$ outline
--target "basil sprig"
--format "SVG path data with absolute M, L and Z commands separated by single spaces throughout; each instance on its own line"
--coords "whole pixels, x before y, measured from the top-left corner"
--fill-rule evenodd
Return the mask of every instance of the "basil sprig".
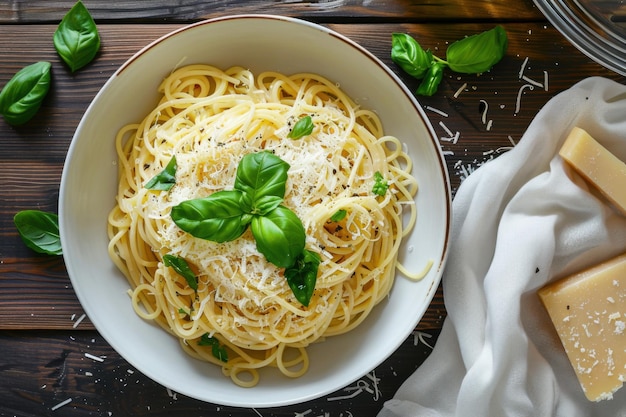
M 69 11 L 63 18 L 56 30 L 53 36 L 53 44 L 59 55 L 68 66 L 73 73 L 88 64 L 93 60 L 100 48 L 100 37 L 95 23 L 90 13 L 80 0 Z
M 430 50 L 424 50 L 418 42 L 408 34 L 398 33 L 392 33 L 392 41 L 391 58 L 397 64 L 408 74 L 422 81 L 416 93 L 420 95 L 431 96 L 436 92 L 443 76 L 443 71 L 446 67 L 457 73 L 476 74 L 487 71 L 502 59 L 506 52 L 508 41 L 507 35 L 503 27 L 499 25 L 490 30 L 464 38 L 453 43 L 447 48 L 445 60 L 433 55 Z
M 265 215 L 274 209 L 282 202 L 285 192 L 288 175 L 289 164 L 273 154 L 269 152 L 261 152 L 259 153 L 246 155 L 240 162 L 236 175 L 234 189 L 241 192 L 241 202 L 243 210 L 251 214 Z
M 185 259 L 171 254 L 167 254 L 163 256 L 163 264 L 167 267 L 171 267 L 180 275 L 185 279 L 190 288 L 197 292 L 198 287 L 197 278 L 195 274 L 189 266 Z
M 431 50 L 424 50 L 414 38 L 407 34 L 401 33 L 392 33 L 392 42 L 391 59 L 397 64 L 408 74 L 419 79 L 423 78 L 434 60 Z
M 218 339 L 209 335 L 209 333 L 204 333 L 198 342 L 198 346 L 210 346 L 214 357 L 223 362 L 228 362 L 228 355 L 225 346 L 221 345 Z
M 227 190 L 217 192 L 206 198 L 187 200 L 172 208 L 171 217 L 178 227 L 196 237 L 220 243 L 235 240 L 243 234 L 251 220 L 250 216 L 246 217 L 240 203 L 242 192 L 237 190 Z
M 279 267 L 286 268 L 291 267 L 302 253 L 304 249 L 306 236 L 302 223 L 295 213 L 284 206 L 280 205 L 265 215 L 254 216 L 251 223 L 251 229 L 257 245 L 257 249 L 265 256 L 268 261 Z
M 177 166 L 176 157 L 172 156 L 170 160 L 164 170 L 163 170 L 148 181 L 145 186 L 146 189 L 159 190 L 166 191 L 172 188 L 175 183 L 175 177 Z
M 452 43 L 446 50 L 446 61 L 449 68 L 455 72 L 469 74 L 477 74 L 487 71 L 494 65 L 502 59 L 506 52 L 508 44 L 508 37 L 503 27 L 498 25 L 492 29 L 481 33 L 475 34 Z
M 314 124 L 310 115 L 308 115 L 298 120 L 292 129 L 289 133 L 287 137 L 293 139 L 298 139 L 311 134 L 314 128 Z
M 297 258 L 294 265 L 286 269 L 284 273 L 288 283 L 294 295 L 299 302 L 307 307 L 313 294 L 315 288 L 318 270 L 321 259 L 317 253 L 305 249 L 302 254 Z
M 268 261 L 280 268 L 286 268 L 285 275 L 292 291 L 301 304 L 308 306 L 315 287 L 315 283 L 319 262 L 314 262 L 315 256 L 304 250 L 306 237 L 304 226 L 295 213 L 282 204 L 285 192 L 289 164 L 270 152 L 264 151 L 244 156 L 238 166 L 233 190 L 218 191 L 204 198 L 184 201 L 171 209 L 171 218 L 178 227 L 196 237 L 221 243 L 237 239 L 250 227 L 258 250 Z
M 22 240 L 26 246 L 39 253 L 53 255 L 61 255 L 62 253 L 58 220 L 57 214 L 36 210 L 23 210 L 14 215 L 14 223 Z
M 27 66 L 18 71 L 6 84 L 0 93 L 0 112 L 8 123 L 12 125 L 20 125 L 26 123 L 36 114 L 40 107 L 50 88 L 51 78 L 51 64 L 45 61 L 41 61 Z

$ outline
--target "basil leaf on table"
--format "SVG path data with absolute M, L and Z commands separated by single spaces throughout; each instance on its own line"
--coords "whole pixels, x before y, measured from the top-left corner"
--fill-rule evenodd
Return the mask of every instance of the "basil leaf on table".
M 0 112 L 8 123 L 12 125 L 21 125 L 32 119 L 39 109 L 50 88 L 51 78 L 51 64 L 45 61 L 41 61 L 27 66 L 18 71 L 5 85 L 0 93 Z
M 290 132 L 286 137 L 293 139 L 299 139 L 303 137 L 311 134 L 314 128 L 314 125 L 311 117 L 312 116 L 308 115 L 298 120 Z
M 185 279 L 191 289 L 192 288 L 195 292 L 198 289 L 197 278 L 195 274 L 191 269 L 185 259 L 171 254 L 167 254 L 163 256 L 163 262 L 166 267 L 171 267 L 180 275 Z
M 392 42 L 391 59 L 397 64 L 408 74 L 416 78 L 420 79 L 425 76 L 433 60 L 432 52 L 423 49 L 419 43 L 414 38 L 407 34 L 401 33 L 392 33 Z
M 319 266 L 321 260 L 318 254 L 308 250 L 304 250 L 300 256 L 296 260 L 293 266 L 286 269 L 284 273 L 292 292 L 298 301 L 304 306 L 308 306 L 315 289 L 316 282 Z
M 278 206 L 272 211 L 263 216 L 256 216 L 252 219 L 251 226 L 252 232 L 256 242 L 257 248 L 265 257 L 270 262 L 279 267 L 290 267 L 295 263 L 297 258 L 304 250 L 306 237 L 304 226 L 300 220 L 294 212 L 284 206 Z
M 53 36 L 53 44 L 59 55 L 68 66 L 73 73 L 88 64 L 93 60 L 100 48 L 100 39 L 97 27 L 90 13 L 80 0 L 78 1 L 63 18 L 56 30 Z
M 35 210 L 25 210 L 17 213 L 14 217 L 14 223 L 18 231 L 20 236 L 27 247 L 39 253 L 54 255 L 61 255 L 62 253 L 58 220 L 57 214 Z
M 176 157 L 172 156 L 171 160 L 170 160 L 164 170 L 159 173 L 146 183 L 145 188 L 148 189 L 166 191 L 172 188 L 176 181 L 175 177 L 177 166 Z
M 440 63 L 434 63 L 427 71 L 418 88 L 416 93 L 419 95 L 428 96 L 432 96 L 437 90 L 440 83 L 443 78 L 443 72 L 444 66 Z
M 234 188 L 242 192 L 242 209 L 251 214 L 264 215 L 277 207 L 282 201 L 284 197 L 288 175 L 289 164 L 270 152 L 266 151 L 245 155 L 240 162 L 237 170 Z
M 443 70 L 447 67 L 454 72 L 472 74 L 478 74 L 489 70 L 504 57 L 508 44 L 508 37 L 502 26 L 497 26 L 490 30 L 464 38 L 451 44 L 446 51 L 446 60 L 442 59 L 423 49 L 417 41 L 408 34 L 392 33 L 392 40 L 391 59 L 406 73 L 422 81 L 415 94 L 430 96 L 436 92 L 443 77 Z
M 251 216 L 242 210 L 240 204 L 242 193 L 236 190 L 217 191 L 206 198 L 187 200 L 173 207 L 170 215 L 175 224 L 183 230 L 196 237 L 220 243 L 234 240 L 243 234 L 251 220 Z
M 453 43 L 447 48 L 446 55 L 446 60 L 450 69 L 459 73 L 475 74 L 487 71 L 494 65 L 501 60 L 505 53 L 508 45 L 508 38 L 502 26 L 497 26 L 492 29 L 478 34 L 473 35 Z

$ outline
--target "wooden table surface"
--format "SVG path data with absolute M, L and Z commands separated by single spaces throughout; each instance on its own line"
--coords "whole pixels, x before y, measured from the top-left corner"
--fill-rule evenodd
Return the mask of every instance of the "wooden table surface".
M 201 402 L 170 391 L 148 379 L 122 359 L 94 329 L 76 297 L 61 258 L 36 254 L 23 245 L 13 223 L 14 213 L 28 208 L 56 212 L 62 167 L 72 135 L 90 101 L 112 73 L 135 52 L 153 40 L 185 24 L 212 17 L 243 13 L 269 13 L 297 17 L 327 26 L 355 40 L 383 60 L 414 90 L 418 84 L 400 71 L 389 59 L 392 32 L 406 32 L 417 38 L 423 46 L 442 56 L 450 42 L 501 24 L 508 33 L 509 47 L 505 58 L 489 72 L 480 76 L 446 73 L 439 92 L 431 98 L 419 98 L 437 132 L 449 169 L 453 193 L 472 170 L 514 147 L 537 112 L 550 98 L 588 76 L 604 76 L 624 83 L 625 79 L 585 57 L 549 24 L 530 0 L 414 0 L 360 1 L 352 0 L 278 1 L 137 0 L 133 1 L 83 0 L 97 23 L 102 42 L 101 51 L 91 65 L 72 75 L 61 62 L 51 42 L 56 25 L 75 2 L 68 0 L 1 0 L 0 5 L 0 88 L 22 67 L 43 59 L 53 63 L 53 93 L 48 95 L 38 115 L 26 125 L 15 129 L 0 119 L 0 313 L 0 416 L 207 416 L 247 416 L 374 417 L 383 404 L 431 352 L 445 317 L 444 296 L 440 288 L 418 327 L 395 354 L 373 372 L 341 390 L 318 400 L 287 407 L 260 409 L 228 407 Z M 85 353 L 106 358 L 103 362 L 93 362 Z M 61 409 L 54 407 L 69 400 Z

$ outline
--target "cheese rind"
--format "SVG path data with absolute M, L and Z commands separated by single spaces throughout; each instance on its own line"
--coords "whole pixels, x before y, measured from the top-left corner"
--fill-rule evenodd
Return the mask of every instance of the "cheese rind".
M 547 285 L 539 290 L 538 294 L 554 325 L 583 390 L 587 398 L 593 402 L 612 398 L 613 393 L 618 390 L 626 379 L 626 254 Z
M 578 127 L 574 127 L 559 151 L 559 155 L 570 165 L 589 183 L 593 186 L 621 212 L 626 215 L 626 174 L 626 164 L 605 148 L 584 130 Z

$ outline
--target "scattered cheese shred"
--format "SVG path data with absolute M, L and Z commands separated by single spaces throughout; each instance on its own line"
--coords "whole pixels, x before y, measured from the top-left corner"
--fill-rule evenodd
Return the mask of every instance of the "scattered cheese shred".
M 441 121 L 440 120 L 439 124 L 444 130 L 448 135 L 448 136 L 452 137 L 454 135 L 450 129 Z
M 453 97 L 456 98 L 458 98 L 461 93 L 467 88 L 467 83 L 465 83 L 454 93 Z
M 534 90 L 534 86 L 531 84 L 523 84 L 518 91 L 516 102 L 515 114 L 519 114 L 521 107 L 521 97 L 525 89 Z
M 86 318 L 86 314 L 83 314 L 74 322 L 73 327 L 73 328 L 77 328 L 80 323 Z
M 523 62 L 520 69 L 518 77 L 520 79 L 522 79 L 525 70 L 529 59 L 530 58 L 526 57 Z
M 524 77 L 520 78 L 528 83 L 540 88 L 544 88 L 544 85 L 541 83 L 530 78 L 531 77 L 523 76 Z
M 485 124 L 486 122 L 487 114 L 489 107 L 489 105 L 486 100 L 481 99 L 480 102 L 482 106 L 483 109 L 481 119 L 482 123 Z
M 445 112 L 436 108 L 429 106 L 425 106 L 426 110 L 433 112 L 442 116 L 442 117 L 446 117 L 450 116 Z
M 95 361 L 100 362 L 104 362 L 104 359 L 101 357 L 93 355 L 89 353 L 85 353 L 84 356 Z
M 51 407 L 51 411 L 55 411 L 60 408 L 72 402 L 72 398 L 67 398 L 67 399 Z

